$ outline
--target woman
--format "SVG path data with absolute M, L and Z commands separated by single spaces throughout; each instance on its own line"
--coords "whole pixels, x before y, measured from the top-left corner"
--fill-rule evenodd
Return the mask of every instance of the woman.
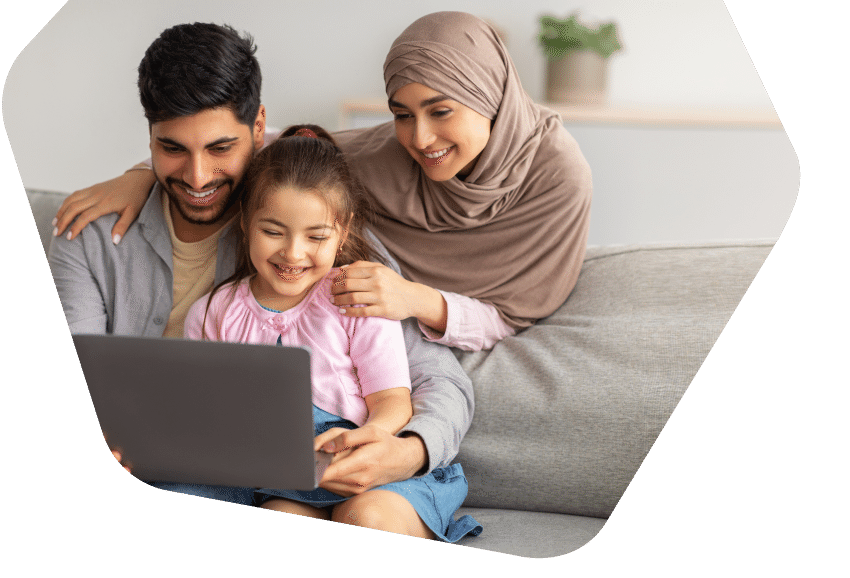
M 334 135 L 368 194 L 375 214 L 371 229 L 398 262 L 404 278 L 383 265 L 359 261 L 347 267 L 335 287 L 334 303 L 348 316 L 376 315 L 396 319 L 416 317 L 427 339 L 468 350 L 485 349 L 550 314 L 565 301 L 576 282 L 586 248 L 592 187 L 590 170 L 574 139 L 566 132 L 557 113 L 533 103 L 523 89 L 507 50 L 493 29 L 481 19 L 461 12 L 439 12 L 417 19 L 394 42 L 384 64 L 384 79 L 394 121 L 376 127 L 342 132 Z M 141 207 L 154 178 L 146 172 L 132 171 L 117 179 L 74 194 L 57 214 L 57 234 L 77 215 L 88 208 L 71 230 L 72 236 L 95 217 L 116 210 L 124 214 L 114 233 L 122 234 Z M 130 187 L 131 203 L 119 200 Z M 112 188 L 125 191 L 114 196 Z

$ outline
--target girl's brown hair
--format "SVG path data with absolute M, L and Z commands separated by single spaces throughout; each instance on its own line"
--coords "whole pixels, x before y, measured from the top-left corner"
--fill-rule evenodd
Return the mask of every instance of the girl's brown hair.
M 235 273 L 213 288 L 208 300 L 204 320 L 203 338 L 206 338 L 206 320 L 212 298 L 224 285 L 231 283 L 231 301 L 239 281 L 256 273 L 256 269 L 250 259 L 248 234 L 253 216 L 263 205 L 268 195 L 282 188 L 290 188 L 318 195 L 331 210 L 333 219 L 347 236 L 336 257 L 333 266 L 337 267 L 362 260 L 386 263 L 364 236 L 363 229 L 368 209 L 362 187 L 350 171 L 342 152 L 326 130 L 312 123 L 290 126 L 277 139 L 254 156 L 244 176 L 240 201 L 240 226 L 237 231 L 238 241 Z M 308 128 L 316 137 L 294 135 Z

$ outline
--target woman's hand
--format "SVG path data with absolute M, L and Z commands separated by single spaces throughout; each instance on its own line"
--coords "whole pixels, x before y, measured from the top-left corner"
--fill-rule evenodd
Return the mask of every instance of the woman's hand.
M 112 230 L 113 241 L 116 245 L 132 223 L 138 216 L 147 199 L 151 188 L 156 180 L 152 170 L 131 170 L 118 177 L 75 192 L 66 198 L 58 210 L 54 223 L 54 237 L 62 234 L 69 225 L 74 222 L 66 236 L 70 241 L 90 222 L 106 214 L 115 212 L 121 215 Z
M 349 317 L 377 316 L 395 320 L 400 320 L 415 317 L 428 326 L 439 332 L 444 332 L 446 327 L 447 305 L 441 294 L 433 288 L 406 280 L 390 268 L 378 263 L 363 261 L 358 261 L 352 264 L 344 266 L 332 285 L 333 303 L 340 307 L 340 313 Z

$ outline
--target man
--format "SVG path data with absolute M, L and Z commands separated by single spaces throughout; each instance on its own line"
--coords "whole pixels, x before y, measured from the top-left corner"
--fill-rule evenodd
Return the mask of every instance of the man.
M 144 208 L 119 244 L 112 243 L 111 230 L 118 217 L 114 213 L 97 219 L 72 240 L 54 238 L 47 256 L 71 332 L 182 337 L 183 320 L 190 305 L 235 271 L 236 232 L 234 225 L 243 176 L 252 156 L 263 144 L 266 111 L 260 103 L 261 75 L 251 37 L 241 37 L 230 27 L 195 23 L 168 28 L 149 47 L 139 67 L 139 93 L 149 126 L 152 167 L 156 182 Z M 424 341 L 410 320 L 403 323 L 411 370 L 414 417 L 398 436 L 353 430 L 333 440 L 340 452 L 326 472 L 320 486 L 343 495 L 358 495 L 375 486 L 423 474 L 451 462 L 473 416 L 472 385 L 448 348 Z M 157 483 L 159 487 L 242 503 L 252 503 L 249 489 Z

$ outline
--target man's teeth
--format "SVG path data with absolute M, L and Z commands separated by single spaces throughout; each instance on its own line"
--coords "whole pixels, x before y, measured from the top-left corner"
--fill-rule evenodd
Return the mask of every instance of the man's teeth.
M 196 198 L 203 198 L 208 196 L 212 194 L 216 191 L 218 187 L 217 188 L 204 192 L 197 192 L 190 190 L 187 189 L 187 192 L 192 196 Z
M 448 152 L 451 147 L 449 147 L 442 150 L 430 153 L 423 153 L 427 158 L 434 159 L 438 158 L 442 156 Z

